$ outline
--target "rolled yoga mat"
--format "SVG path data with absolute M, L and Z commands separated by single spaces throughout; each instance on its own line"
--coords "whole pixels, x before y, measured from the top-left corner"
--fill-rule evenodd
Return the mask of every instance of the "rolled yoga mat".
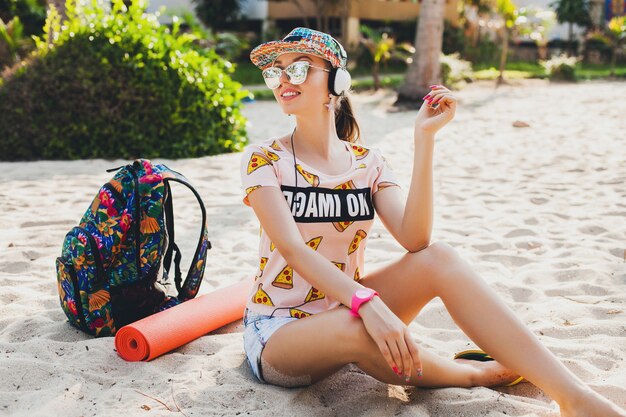
M 127 361 L 149 361 L 161 355 L 177 348 L 211 331 L 242 318 L 246 303 L 247 293 L 251 285 L 247 280 L 242 282 L 219 289 L 212 292 L 195 298 L 122 327 L 115 334 L 115 346 L 119 355 Z

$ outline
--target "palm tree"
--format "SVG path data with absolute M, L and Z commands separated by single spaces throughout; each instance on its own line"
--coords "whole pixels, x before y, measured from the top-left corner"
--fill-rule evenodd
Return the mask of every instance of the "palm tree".
M 502 45 L 499 68 L 499 75 L 496 81 L 496 85 L 499 85 L 505 82 L 503 76 L 508 53 L 509 33 L 514 24 L 515 18 L 515 6 L 511 0 L 496 0 L 496 6 L 497 14 L 503 19 L 503 30 Z
M 610 20 L 608 26 L 608 33 L 610 40 L 610 44 L 612 49 L 611 70 L 610 75 L 615 77 L 615 68 L 617 51 L 626 44 L 626 16 L 621 16 L 619 17 L 615 17 Z
M 403 83 L 397 90 L 398 96 L 395 104 L 419 104 L 423 102 L 422 97 L 430 91 L 428 86 L 441 83 L 440 56 L 442 49 L 444 22 L 444 11 L 446 0 L 422 0 L 418 18 L 415 42 L 415 52 L 412 58 Z
M 372 75 L 374 82 L 374 90 L 377 91 L 381 86 L 379 75 L 381 63 L 385 64 L 393 58 L 400 59 L 407 63 L 410 56 L 409 54 L 414 52 L 413 46 L 409 43 L 396 44 L 394 37 L 389 37 L 388 33 L 373 29 L 365 25 L 361 25 L 360 29 L 368 38 L 361 38 L 361 42 L 370 53 L 373 59 Z
M 557 19 L 559 23 L 569 23 L 569 32 L 568 36 L 569 54 L 574 56 L 573 45 L 573 24 L 585 27 L 591 26 L 590 9 L 590 5 L 588 0 L 556 0 L 550 4 L 550 7 L 554 8 L 557 15 Z

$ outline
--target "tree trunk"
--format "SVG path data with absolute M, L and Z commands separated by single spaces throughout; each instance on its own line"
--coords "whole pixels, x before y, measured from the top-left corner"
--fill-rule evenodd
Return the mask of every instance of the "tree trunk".
M 47 0 L 48 8 L 49 9 L 50 7 L 48 6 L 53 5 L 59 14 L 61 18 L 61 22 L 62 22 L 66 19 L 65 0 Z
M 374 64 L 372 68 L 373 74 L 374 87 L 374 91 L 376 91 L 381 87 L 379 75 L 380 69 L 379 60 L 378 62 L 374 62 Z
M 500 59 L 499 70 L 499 75 L 496 81 L 496 85 L 499 85 L 505 82 L 503 74 L 505 69 L 508 51 L 508 28 L 504 24 L 504 30 L 502 46 L 502 50 Z
M 421 106 L 423 101 L 422 97 L 430 91 L 429 85 L 441 83 L 440 56 L 442 49 L 444 22 L 444 14 L 445 0 L 422 0 L 418 20 L 418 28 L 415 39 L 415 52 L 411 63 L 408 69 L 403 84 L 397 89 L 398 97 L 395 104 L 410 104 Z
M 569 39 L 568 41 L 569 45 L 569 56 L 573 56 L 574 55 L 573 50 L 573 23 L 571 22 L 569 22 L 569 31 L 568 35 Z

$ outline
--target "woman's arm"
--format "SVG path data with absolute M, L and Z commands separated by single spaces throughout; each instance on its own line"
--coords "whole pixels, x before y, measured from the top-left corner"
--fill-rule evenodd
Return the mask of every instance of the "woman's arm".
M 390 187 L 380 190 L 374 194 L 373 200 L 376 211 L 384 225 L 401 245 L 410 252 L 416 252 L 429 246 L 433 220 L 433 210 L 432 159 L 434 144 L 434 134 L 419 132 L 416 127 L 415 136 L 415 146 L 413 168 L 410 187 L 406 201 L 402 201 L 402 190 L 398 187 Z
M 352 295 L 358 289 L 366 288 L 349 277 L 322 255 L 306 245 L 299 231 L 281 191 L 276 187 L 262 187 L 251 192 L 248 196 L 248 200 L 263 228 L 280 253 L 289 265 L 309 283 L 316 288 L 350 308 Z
M 346 275 L 321 254 L 313 250 L 305 244 L 281 191 L 276 187 L 262 187 L 248 193 L 248 200 L 266 233 L 289 265 L 303 277 L 311 285 L 350 308 L 352 296 L 356 290 L 365 287 Z M 379 297 L 375 297 L 370 301 L 364 304 L 359 310 L 364 326 L 379 348 L 382 354 L 391 368 L 406 369 L 409 375 L 412 366 L 421 369 L 417 344 L 411 337 L 407 327 Z M 411 358 L 415 365 L 403 362 L 403 358 Z
M 428 96 L 432 97 L 432 101 L 424 103 L 420 109 L 415 123 L 414 134 L 414 159 L 410 186 L 406 202 L 402 202 L 402 191 L 397 187 L 389 187 L 376 192 L 373 197 L 375 209 L 384 225 L 402 246 L 410 252 L 415 252 L 425 248 L 429 245 L 432 231 L 433 219 L 433 157 L 435 133 L 455 116 L 456 100 L 447 88 L 437 85 Z M 435 110 L 430 104 L 436 102 L 440 104 Z

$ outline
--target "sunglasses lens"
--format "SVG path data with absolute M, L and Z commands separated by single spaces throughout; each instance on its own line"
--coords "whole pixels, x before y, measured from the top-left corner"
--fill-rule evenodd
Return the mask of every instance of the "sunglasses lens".
M 277 88 L 280 84 L 280 78 L 282 71 L 280 68 L 275 67 L 271 67 L 266 69 L 261 73 L 267 86 L 271 89 Z
M 296 62 L 287 67 L 285 71 L 287 72 L 290 78 L 290 82 L 293 84 L 300 84 L 304 82 L 306 78 L 308 72 L 309 64 L 308 62 Z

